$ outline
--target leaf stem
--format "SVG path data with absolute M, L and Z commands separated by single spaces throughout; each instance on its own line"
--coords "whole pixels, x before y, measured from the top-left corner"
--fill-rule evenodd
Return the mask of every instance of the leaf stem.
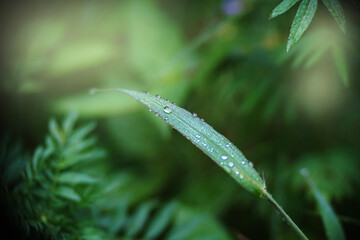
M 308 240 L 308 239 L 304 233 L 301 230 L 293 221 L 271 195 L 269 192 L 266 191 L 262 194 L 264 194 L 266 198 L 276 209 L 285 220 L 296 233 L 300 238 L 304 240 Z

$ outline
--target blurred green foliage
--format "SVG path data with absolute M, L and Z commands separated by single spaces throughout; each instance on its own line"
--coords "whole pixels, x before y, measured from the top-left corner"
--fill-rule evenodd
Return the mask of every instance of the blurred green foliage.
M 8 223 L 4 226 L 15 237 L 26 235 L 26 228 L 30 237 L 56 236 L 71 239 L 147 239 L 297 239 L 266 202 L 257 201 L 239 186 L 185 139 L 130 98 L 116 93 L 90 95 L 90 88 L 125 88 L 158 94 L 197 114 L 238 146 L 264 177 L 270 190 L 310 239 L 326 239 L 319 214 L 314 206 L 314 198 L 298 170 L 307 167 L 318 189 L 332 205 L 340 220 L 347 238 L 352 239 L 359 235 L 359 173 L 360 142 L 359 45 L 359 9 L 349 1 L 340 2 L 346 19 L 346 35 L 342 32 L 324 4 L 319 4 L 309 28 L 287 54 L 286 43 L 296 9 L 292 7 L 288 13 L 269 21 L 268 16 L 281 1 L 220 0 L 200 1 L 152 0 L 138 1 L 124 0 L 103 2 L 91 1 L 41 1 L 23 2 L 17 1 L 1 3 L 1 70 L 0 95 L 2 106 L 1 123 L 1 208 Z M 72 110 L 78 111 L 80 126 L 96 120 L 97 126 L 90 136 L 74 141 L 74 145 L 61 145 L 75 133 L 51 120 L 49 137 L 55 146 L 46 144 L 41 148 L 49 118 L 63 119 Z M 47 174 L 57 172 L 56 162 L 67 160 L 67 154 L 72 155 L 71 161 L 83 161 L 81 167 L 63 169 L 57 191 L 48 191 Z M 40 155 L 45 159 L 40 172 L 35 173 L 32 165 Z M 25 187 L 34 176 L 39 178 L 33 188 Z M 45 149 L 56 149 L 53 155 L 43 156 Z M 107 154 L 100 159 L 100 153 L 89 148 L 106 150 Z M 46 217 L 38 212 L 47 211 Z

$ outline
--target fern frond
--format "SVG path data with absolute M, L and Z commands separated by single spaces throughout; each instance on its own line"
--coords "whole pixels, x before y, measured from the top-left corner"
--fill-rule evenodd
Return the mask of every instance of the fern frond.
M 24 158 L 19 155 L 11 154 L 6 158 L 2 158 L 3 184 L 8 188 L 13 181 L 9 178 L 12 176 L 20 176 L 15 186 L 9 189 L 8 198 L 9 203 L 13 206 L 13 211 L 21 225 L 28 233 L 36 236 L 55 239 L 68 239 L 78 235 L 80 231 L 89 236 L 89 232 L 82 223 L 85 220 L 83 214 L 79 214 L 80 210 L 83 212 L 87 202 L 91 197 L 92 189 L 97 188 L 97 179 L 86 171 L 88 167 L 89 162 L 104 157 L 105 153 L 103 150 L 95 148 L 96 138 L 89 136 L 95 125 L 92 123 L 80 128 L 74 129 L 74 125 L 77 117 L 76 113 L 71 113 L 66 118 L 60 126 L 53 118 L 49 123 L 49 130 L 50 134 L 46 137 L 44 145 L 37 148 L 31 158 Z M 19 163 L 25 167 L 18 167 Z M 78 239 L 86 239 L 80 236 Z M 17 147 L 14 151 L 19 152 Z

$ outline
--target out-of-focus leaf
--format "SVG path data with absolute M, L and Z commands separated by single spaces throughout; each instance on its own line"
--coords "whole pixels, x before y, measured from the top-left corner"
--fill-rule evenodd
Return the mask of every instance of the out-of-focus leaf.
M 300 168 L 307 168 L 312 173 L 312 177 L 316 183 L 318 188 L 330 199 L 334 199 L 339 200 L 345 197 L 351 196 L 356 188 L 356 184 L 360 183 L 360 178 L 357 170 L 359 165 L 355 157 L 343 150 L 333 150 L 329 152 L 321 154 L 304 154 L 301 158 L 297 159 L 296 164 L 293 169 L 289 169 L 289 174 L 295 176 L 292 178 L 293 188 L 299 191 L 302 187 L 303 180 L 299 174 L 296 174 Z
M 338 46 L 334 46 L 332 50 L 333 59 L 334 59 L 337 71 L 344 85 L 347 86 L 349 85 L 349 81 L 347 65 L 345 52 L 344 52 L 342 48 Z
M 60 128 L 58 124 L 55 119 L 51 119 L 49 123 L 49 129 L 52 136 L 56 140 L 58 144 L 63 144 L 64 142 L 64 137 Z
M 217 220 L 213 216 L 199 212 L 185 206 L 180 206 L 175 218 L 174 227 L 168 234 L 165 238 L 170 240 L 185 239 L 220 239 L 225 240 L 232 238 L 227 234 L 225 230 Z
M 246 100 L 242 103 L 240 109 L 239 107 L 239 112 L 243 113 L 243 114 L 247 115 L 256 108 L 256 106 L 260 101 L 263 96 L 264 98 L 264 96 L 266 92 L 269 88 L 270 84 L 270 80 L 266 79 L 264 79 L 264 80 L 260 82 L 260 84 L 254 87 L 254 88 L 245 99 Z
M 84 137 L 90 133 L 92 131 L 93 131 L 96 125 L 94 122 L 90 122 L 90 123 L 74 131 L 73 133 L 68 140 L 69 143 L 72 143 L 82 141 Z
M 96 149 L 89 152 L 78 155 L 73 156 L 62 161 L 58 164 L 59 169 L 64 169 L 75 165 L 81 163 L 85 161 L 89 161 L 97 159 L 105 156 L 105 151 Z
M 181 47 L 181 36 L 177 26 L 173 24 L 172 19 L 166 16 L 159 5 L 154 1 L 129 1 L 124 6 L 127 10 L 127 21 L 128 23 L 127 34 L 130 43 L 128 47 L 130 61 L 139 74 L 143 76 L 143 80 L 152 82 L 161 80 L 158 78 L 153 78 L 161 68 L 163 68 L 174 55 Z M 169 75 L 163 77 L 167 77 L 174 73 L 172 73 Z
M 319 210 L 321 215 L 322 220 L 325 228 L 326 234 L 329 240 L 344 240 L 345 236 L 340 223 L 335 213 L 329 203 L 324 196 L 317 188 L 311 178 L 309 172 L 306 168 L 302 168 L 304 169 L 301 169 L 301 173 L 305 178 L 313 193 Z
M 67 171 L 59 175 L 57 180 L 62 183 L 75 184 L 88 184 L 97 182 L 97 179 L 94 178 L 88 175 L 81 173 L 71 172 Z
M 317 8 L 317 0 L 303 0 L 300 5 L 297 12 L 292 24 L 289 37 L 288 40 L 287 47 L 287 51 L 297 42 L 308 27 L 312 20 Z
M 52 60 L 49 64 L 48 68 L 48 72 L 49 76 L 54 77 L 60 76 L 76 71 L 87 69 L 98 66 L 110 60 L 116 56 L 117 49 L 112 45 L 108 42 L 103 40 L 84 40 L 82 41 L 72 42 L 58 50 Z
M 274 18 L 284 13 L 289 10 L 292 6 L 298 2 L 300 0 L 284 0 L 273 10 L 269 18 Z
M 175 212 L 177 205 L 175 202 L 170 202 L 161 209 L 154 218 L 150 224 L 146 233 L 145 236 L 146 239 L 156 239 L 167 226 L 169 223 Z
M 63 125 L 62 125 L 64 132 L 66 136 L 69 136 L 73 128 L 75 122 L 78 116 L 77 112 L 70 112 L 67 116 L 63 122 Z
M 339 1 L 337 0 L 322 0 L 324 4 L 332 15 L 339 26 L 344 33 L 345 33 L 345 18 L 343 10 Z
M 35 152 L 32 160 L 32 165 L 34 166 L 32 166 L 35 172 L 37 170 L 39 163 L 40 162 L 42 157 L 43 157 L 43 153 L 44 151 L 43 147 L 38 147 Z
M 196 116 L 170 102 L 155 96 L 145 93 L 121 89 L 117 89 L 117 90 L 127 94 L 143 104 L 158 115 L 182 134 L 196 146 L 212 159 L 239 183 L 250 192 L 260 197 L 266 192 L 265 183 L 253 167 L 251 162 L 246 159 L 237 147 L 236 147 L 228 140 L 223 136 L 217 132 L 209 125 Z
M 67 187 L 58 187 L 54 193 L 62 197 L 73 201 L 78 202 L 82 199 L 81 198 L 78 193 L 75 192 L 74 189 Z
M 126 235 L 129 236 L 134 236 L 141 230 L 148 219 L 149 216 L 152 209 L 156 206 L 157 202 L 155 201 L 149 201 L 140 206 L 129 221 L 129 225 L 127 227 L 127 231 Z

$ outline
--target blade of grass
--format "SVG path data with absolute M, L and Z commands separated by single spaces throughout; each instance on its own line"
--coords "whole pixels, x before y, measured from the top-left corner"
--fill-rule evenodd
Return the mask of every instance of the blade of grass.
M 184 109 L 179 107 L 167 100 L 162 99 L 160 96 L 154 96 L 148 93 L 133 91 L 122 89 L 111 89 L 99 90 L 93 89 L 92 92 L 101 91 L 119 91 L 127 94 L 146 106 L 158 116 L 159 116 L 183 135 L 213 160 L 231 176 L 243 187 L 253 194 L 259 197 L 266 198 L 279 212 L 298 235 L 302 239 L 308 239 L 304 234 L 291 219 L 266 189 L 266 185 L 264 181 L 253 167 L 252 162 L 248 161 L 238 148 L 222 135 L 216 131 L 202 119 Z
M 330 240 L 344 240 L 345 236 L 340 223 L 335 213 L 328 202 L 323 195 L 317 188 L 311 178 L 309 172 L 306 168 L 302 168 L 304 169 L 301 169 L 301 173 L 305 178 L 306 181 L 314 195 L 316 201 L 320 212 L 325 229 L 327 237 Z

